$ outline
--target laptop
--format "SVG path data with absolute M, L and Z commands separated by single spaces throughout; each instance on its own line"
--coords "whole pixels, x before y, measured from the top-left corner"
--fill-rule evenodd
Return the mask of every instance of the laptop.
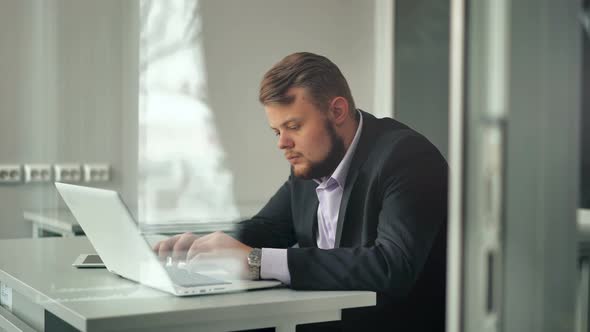
M 142 234 L 138 226 L 118 192 L 109 190 L 67 184 L 56 182 L 56 188 L 78 222 L 108 270 L 112 273 L 147 286 L 179 296 L 187 296 L 240 291 L 275 287 L 281 285 L 281 281 L 267 280 L 256 281 L 244 280 L 234 277 L 230 274 L 219 273 L 220 266 L 215 267 L 215 273 L 204 270 L 200 270 L 196 273 L 190 269 L 163 263 L 153 251 L 151 247 Z

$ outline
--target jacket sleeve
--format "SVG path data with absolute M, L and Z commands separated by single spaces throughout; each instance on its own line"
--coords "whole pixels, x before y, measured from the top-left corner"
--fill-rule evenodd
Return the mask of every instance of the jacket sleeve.
M 391 148 L 386 151 L 379 163 L 378 180 L 381 203 L 381 209 L 378 215 L 376 240 L 371 245 L 348 248 L 337 248 L 326 250 L 315 248 L 288 248 L 288 262 L 291 278 L 291 286 L 295 289 L 322 290 L 368 290 L 385 293 L 395 297 L 404 297 L 412 288 L 427 258 L 442 223 L 446 222 L 447 200 L 447 163 L 434 146 L 421 136 L 411 135 L 390 144 Z
M 237 239 L 248 246 L 260 248 L 286 248 L 294 245 L 296 241 L 291 211 L 291 176 L 260 211 L 251 219 L 238 223 L 235 233 Z

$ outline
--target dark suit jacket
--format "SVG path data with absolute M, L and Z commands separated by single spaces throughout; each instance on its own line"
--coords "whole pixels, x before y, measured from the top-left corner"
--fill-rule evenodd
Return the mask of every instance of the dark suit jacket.
M 314 181 L 299 179 L 291 176 L 255 217 L 239 224 L 236 233 L 237 238 L 247 245 L 255 247 L 288 248 L 287 256 L 292 288 L 299 290 L 368 290 L 377 292 L 377 306 L 373 307 L 344 310 L 342 319 L 343 329 L 373 331 L 384 328 L 388 331 L 444 331 L 446 274 L 447 174 L 447 163 L 437 149 L 423 136 L 403 124 L 389 118 L 379 119 L 363 111 L 363 126 L 362 133 L 349 169 L 340 208 L 334 249 L 323 250 L 316 247 L 318 201 L 315 189 L 317 185 Z M 300 248 L 289 248 L 297 242 Z

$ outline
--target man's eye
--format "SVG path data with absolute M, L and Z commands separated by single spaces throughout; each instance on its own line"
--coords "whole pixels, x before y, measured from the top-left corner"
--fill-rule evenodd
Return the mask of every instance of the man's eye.
M 275 136 L 279 136 L 281 134 L 277 131 L 275 131 L 274 134 Z
M 291 125 L 293 126 L 289 126 L 288 129 L 293 130 L 298 130 L 300 127 L 296 125 Z

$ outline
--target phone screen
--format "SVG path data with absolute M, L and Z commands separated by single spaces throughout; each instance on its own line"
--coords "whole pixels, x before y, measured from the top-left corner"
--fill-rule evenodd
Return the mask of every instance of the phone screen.
M 101 264 L 103 263 L 99 256 L 97 255 L 88 255 L 85 259 L 83 263 L 84 264 Z

